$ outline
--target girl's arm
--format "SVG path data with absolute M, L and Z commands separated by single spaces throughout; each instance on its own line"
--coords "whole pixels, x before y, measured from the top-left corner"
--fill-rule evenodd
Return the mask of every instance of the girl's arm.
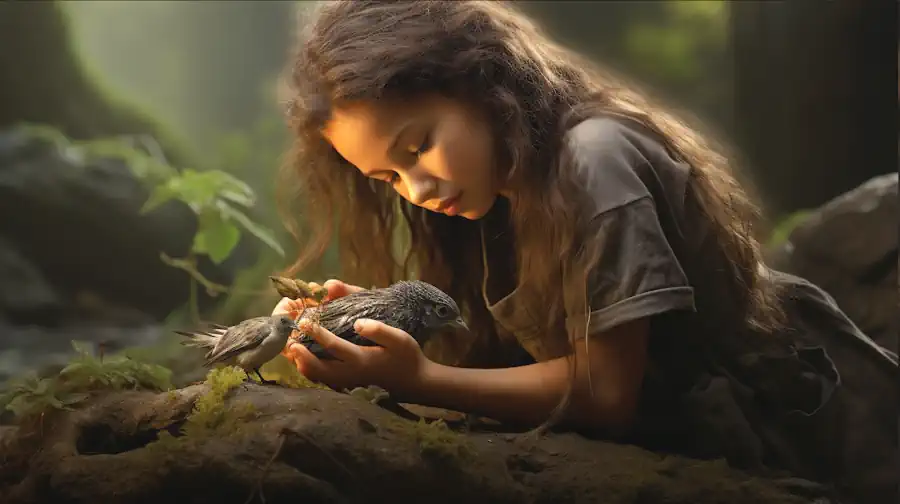
M 514 368 L 492 369 L 473 369 L 445 366 L 429 361 L 421 378 L 411 392 L 411 401 L 454 410 L 471 412 L 505 422 L 536 425 L 545 421 L 566 392 L 571 374 L 568 358 L 558 358 L 552 360 Z M 567 423 L 577 427 L 606 429 L 617 431 L 626 428 L 632 420 L 637 406 L 645 368 L 647 339 L 649 325 L 647 319 L 641 319 L 589 337 L 587 345 L 583 339 L 576 346 L 576 372 L 572 399 L 566 415 Z M 590 366 L 590 381 L 587 375 Z

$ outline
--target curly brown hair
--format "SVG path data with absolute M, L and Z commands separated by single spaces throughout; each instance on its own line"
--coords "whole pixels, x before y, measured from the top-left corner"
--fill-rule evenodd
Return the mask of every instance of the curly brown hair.
M 580 298 L 586 305 L 585 285 L 560 286 L 561 264 L 575 273 L 566 278 L 584 279 L 599 253 L 583 233 L 587 218 L 576 195 L 583 192 L 572 176 L 562 143 L 565 130 L 599 112 L 631 118 L 655 133 L 672 153 L 692 167 L 689 194 L 709 224 L 730 269 L 728 276 L 747 324 L 765 328 L 777 323 L 774 297 L 760 273 L 761 251 L 751 229 L 759 212 L 729 170 L 727 160 L 697 133 L 588 61 L 551 41 L 534 23 L 509 3 L 490 1 L 394 1 L 346 0 L 322 3 L 307 22 L 289 70 L 288 122 L 296 137 L 284 173 L 300 183 L 282 194 L 286 219 L 297 236 L 306 236 L 305 250 L 289 271 L 294 273 L 321 256 L 337 232 L 343 278 L 359 285 L 383 285 L 413 274 L 436 285 L 458 300 L 475 332 L 493 334 L 494 326 L 480 290 L 483 274 L 478 223 L 430 212 L 404 201 L 388 185 L 372 182 L 340 157 L 320 133 L 333 104 L 353 100 L 377 100 L 437 93 L 486 110 L 502 157 L 508 188 L 517 196 L 509 202 L 508 225 L 515 242 L 515 256 L 516 283 L 540 309 L 546 330 L 564 327 L 567 299 Z M 302 233 L 298 218 L 306 219 Z

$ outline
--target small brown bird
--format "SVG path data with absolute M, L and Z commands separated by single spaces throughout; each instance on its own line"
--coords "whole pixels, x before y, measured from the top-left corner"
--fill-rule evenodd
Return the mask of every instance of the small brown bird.
M 254 371 L 263 384 L 274 384 L 274 381 L 264 379 L 259 371 L 260 367 L 280 354 L 292 332 L 299 329 L 295 321 L 286 315 L 256 317 L 245 320 L 236 325 L 229 327 L 213 324 L 205 331 L 174 331 L 191 339 L 182 342 L 182 345 L 209 349 L 206 355 L 205 367 L 218 363 L 240 366 L 250 378 L 249 372 Z

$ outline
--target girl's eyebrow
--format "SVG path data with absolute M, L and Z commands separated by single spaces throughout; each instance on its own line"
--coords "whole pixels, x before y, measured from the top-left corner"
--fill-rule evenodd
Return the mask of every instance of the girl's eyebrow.
M 391 143 L 387 150 L 388 154 L 389 153 L 397 149 L 404 134 L 410 127 L 413 124 L 414 120 L 406 120 L 400 124 L 400 126 L 396 129 Z

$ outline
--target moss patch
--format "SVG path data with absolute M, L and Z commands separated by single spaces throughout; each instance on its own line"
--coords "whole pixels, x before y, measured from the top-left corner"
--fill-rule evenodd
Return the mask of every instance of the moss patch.
M 423 455 L 458 461 L 466 461 L 474 457 L 475 451 L 470 441 L 463 436 L 449 428 L 442 419 L 428 422 L 424 419 L 414 422 L 396 417 L 391 423 L 388 429 L 413 438 L 418 445 Z
M 160 450 L 167 451 L 191 446 L 193 442 L 201 441 L 214 437 L 226 437 L 245 434 L 250 423 L 259 415 L 252 402 L 244 401 L 229 405 L 225 402 L 231 390 L 245 383 L 246 375 L 242 369 L 235 367 L 222 367 L 209 371 L 204 384 L 208 386 L 208 390 L 196 399 L 192 410 L 181 427 L 176 429 L 162 430 L 158 433 L 157 440 L 147 445 L 148 450 L 156 451 Z

